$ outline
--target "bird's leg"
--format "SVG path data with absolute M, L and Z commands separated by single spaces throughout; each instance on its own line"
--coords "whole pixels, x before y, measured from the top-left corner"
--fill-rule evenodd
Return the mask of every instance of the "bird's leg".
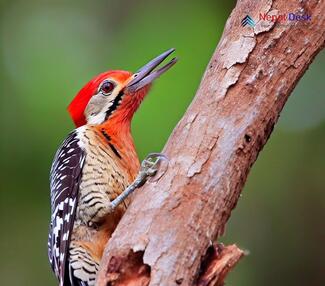
M 134 191 L 138 188 L 144 185 L 148 178 L 153 176 L 157 173 L 161 160 L 165 160 L 168 161 L 168 159 L 164 154 L 158 153 L 151 153 L 142 161 L 141 165 L 140 170 L 135 180 L 116 198 L 111 202 L 111 207 L 113 211 L 121 202 L 122 202 Z

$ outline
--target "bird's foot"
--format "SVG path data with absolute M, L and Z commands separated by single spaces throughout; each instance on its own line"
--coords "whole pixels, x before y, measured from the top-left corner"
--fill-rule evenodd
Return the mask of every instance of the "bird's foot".
M 159 168 L 161 160 L 166 160 L 168 163 L 168 159 L 164 154 L 158 153 L 151 153 L 147 155 L 147 157 L 142 161 L 141 165 L 140 170 L 136 178 L 133 182 L 133 183 L 128 186 L 118 197 L 111 202 L 111 207 L 114 209 L 128 196 L 136 189 L 144 185 L 150 176 L 151 177 L 155 176 Z
M 145 181 L 150 177 L 154 176 L 157 172 L 159 168 L 161 160 L 169 161 L 165 154 L 159 153 L 149 153 L 146 158 L 142 161 L 141 166 L 139 173 L 139 175 L 146 179 L 145 180 Z

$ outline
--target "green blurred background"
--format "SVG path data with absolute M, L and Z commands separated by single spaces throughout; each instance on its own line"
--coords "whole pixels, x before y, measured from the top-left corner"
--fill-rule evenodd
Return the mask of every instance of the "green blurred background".
M 160 151 L 194 95 L 206 66 L 222 32 L 225 21 L 234 5 L 234 1 L 196 0 L 134 1 L 130 0 L 114 1 L 0 1 L 0 119 L 1 125 L 0 156 L 0 194 L 1 234 L 0 285 L 57 285 L 47 262 L 47 235 L 49 215 L 49 192 L 48 173 L 53 156 L 61 141 L 73 127 L 65 108 L 80 88 L 93 76 L 108 69 L 126 69 L 134 71 L 148 60 L 170 47 L 175 47 L 180 60 L 176 66 L 159 80 L 135 117 L 133 124 L 133 131 L 138 151 L 141 157 L 152 151 Z M 271 138 L 260 155 L 251 173 L 240 201 L 230 220 L 223 242 L 238 244 L 251 252 L 228 277 L 227 285 L 310 285 L 325 285 L 325 224 L 325 173 L 324 155 L 325 132 L 325 55 L 323 51 L 315 60 L 294 91 Z

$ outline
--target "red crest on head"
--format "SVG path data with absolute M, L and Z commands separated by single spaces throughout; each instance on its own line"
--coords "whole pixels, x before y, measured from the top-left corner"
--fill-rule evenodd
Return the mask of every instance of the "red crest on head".
M 95 77 L 86 84 L 78 93 L 69 105 L 68 107 L 68 111 L 76 126 L 79 127 L 86 124 L 86 119 L 84 113 L 85 110 L 91 97 L 96 94 L 99 86 L 102 81 L 109 77 L 114 79 L 121 83 L 128 79 L 132 74 L 126 71 L 109 71 L 100 74 Z

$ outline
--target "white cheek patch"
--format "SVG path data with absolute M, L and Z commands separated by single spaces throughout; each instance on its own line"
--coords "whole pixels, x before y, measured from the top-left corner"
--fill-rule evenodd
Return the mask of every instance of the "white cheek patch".
M 101 112 L 96 115 L 90 115 L 87 120 L 89 124 L 100 124 L 104 122 L 105 120 L 105 116 L 106 116 L 105 112 Z
M 115 99 L 117 96 L 119 92 L 119 90 L 115 90 L 112 94 L 106 97 L 106 102 L 102 107 L 98 113 L 93 115 L 92 114 L 88 115 L 87 119 L 87 123 L 90 124 L 102 124 L 106 119 L 106 114 L 107 112 L 113 104 Z M 96 104 L 100 104 L 99 102 Z

